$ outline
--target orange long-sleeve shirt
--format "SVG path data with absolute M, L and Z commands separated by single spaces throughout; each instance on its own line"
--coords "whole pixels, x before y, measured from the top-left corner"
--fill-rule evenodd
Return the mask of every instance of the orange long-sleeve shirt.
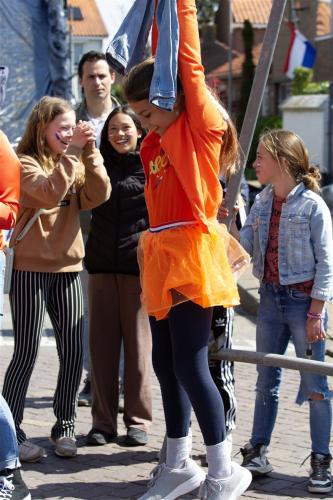
M 0 130 L 0 249 L 4 248 L 3 247 L 2 229 L 11 229 L 15 224 L 16 218 L 19 208 L 20 186 L 20 163 L 4 133 Z
M 152 132 L 147 135 L 141 147 L 141 155 L 147 179 L 146 186 L 146 197 L 151 227 L 157 227 L 176 222 L 198 221 L 206 232 L 209 219 L 215 222 L 218 208 L 222 200 L 222 192 L 218 176 L 219 172 L 219 158 L 222 138 L 226 125 L 206 86 L 204 72 L 201 62 L 200 43 L 198 35 L 195 0 L 178 0 L 178 12 L 180 35 L 180 41 L 178 61 L 179 73 L 185 96 L 185 108 L 178 118 L 161 137 Z

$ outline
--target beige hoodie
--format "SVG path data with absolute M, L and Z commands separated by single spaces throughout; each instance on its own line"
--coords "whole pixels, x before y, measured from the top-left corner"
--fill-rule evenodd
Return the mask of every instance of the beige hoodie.
M 15 245 L 15 250 L 14 269 L 39 272 L 66 272 L 82 270 L 82 260 L 84 256 L 84 246 L 80 227 L 79 210 L 89 210 L 101 204 L 109 198 L 111 191 L 110 181 L 104 166 L 102 156 L 92 143 L 88 143 L 84 150 L 72 147 L 70 151 L 77 154 L 69 156 L 63 156 L 52 172 L 46 173 L 37 161 L 29 156 L 21 155 L 20 159 L 22 164 L 20 206 L 15 229 L 11 239 L 10 246 Z M 22 240 L 15 244 L 16 238 L 34 214 L 40 208 L 45 209 Z M 77 193 L 73 185 L 76 171 L 82 170 L 83 166 L 85 171 L 85 181 L 83 186 Z

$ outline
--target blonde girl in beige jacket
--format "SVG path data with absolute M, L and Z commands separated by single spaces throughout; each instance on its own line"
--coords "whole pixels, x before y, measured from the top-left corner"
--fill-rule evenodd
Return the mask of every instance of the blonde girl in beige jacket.
M 78 388 L 82 369 L 82 346 L 83 312 L 81 283 L 79 278 L 84 250 L 79 219 L 79 211 L 92 209 L 108 199 L 111 191 L 110 183 L 100 154 L 95 145 L 95 131 L 88 122 L 75 123 L 75 113 L 69 104 L 60 98 L 44 97 L 33 108 L 23 136 L 16 151 L 22 163 L 20 207 L 16 226 L 10 244 L 15 246 L 15 258 L 10 297 L 15 343 L 13 356 L 5 376 L 3 393 L 13 414 L 22 461 L 35 462 L 46 453 L 43 448 L 27 440 L 26 435 L 21 427 L 27 390 L 36 360 L 46 311 L 53 325 L 59 359 L 59 373 L 53 403 L 53 408 L 56 419 L 51 431 L 51 438 L 57 455 L 65 457 L 75 456 L 77 452 L 74 428 Z M 40 208 L 44 210 L 24 238 L 16 245 L 16 240 L 25 225 Z M 72 155 L 66 154 L 70 144 Z

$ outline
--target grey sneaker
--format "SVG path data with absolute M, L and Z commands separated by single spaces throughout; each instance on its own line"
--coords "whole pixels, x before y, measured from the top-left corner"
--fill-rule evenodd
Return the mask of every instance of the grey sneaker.
M 250 471 L 254 475 L 264 475 L 272 471 L 273 469 L 272 465 L 269 462 L 266 455 L 269 449 L 263 444 L 258 444 L 254 447 L 252 447 L 251 443 L 248 443 L 240 450 L 243 458 L 242 466 Z
M 55 449 L 54 450 L 55 454 L 61 457 L 69 458 L 73 457 L 77 455 L 77 448 L 76 439 L 73 437 L 62 436 L 64 437 L 54 438 L 50 437 L 50 441 L 55 445 Z
M 312 452 L 311 455 L 311 470 L 307 488 L 309 492 L 314 493 L 329 493 L 332 489 L 332 481 L 330 469 L 330 463 L 332 459 L 330 454 L 326 455 L 316 454 Z
M 198 487 L 205 478 L 205 472 L 191 459 L 187 459 L 182 469 L 172 469 L 163 464 L 159 465 L 152 471 L 151 478 L 148 484 L 148 492 L 137 500 L 173 500 L 192 491 Z
M 207 475 L 205 480 L 200 487 L 199 498 L 203 500 L 235 500 L 246 491 L 252 480 L 252 475 L 248 470 L 233 461 L 231 465 L 232 471 L 231 476 L 225 479 L 217 480 Z
M 21 462 L 25 462 L 32 463 L 39 461 L 42 458 L 46 456 L 46 454 L 45 449 L 27 440 L 26 440 L 19 445 L 19 458 Z

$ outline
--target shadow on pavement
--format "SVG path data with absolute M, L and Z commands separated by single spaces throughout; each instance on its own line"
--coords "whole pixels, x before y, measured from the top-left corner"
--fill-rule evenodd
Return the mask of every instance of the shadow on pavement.
M 254 477 L 252 482 L 247 491 L 249 492 L 256 491 L 264 493 L 267 492 L 267 498 L 275 497 L 292 498 L 310 498 L 317 499 L 326 498 L 331 498 L 331 496 L 327 494 L 309 493 L 307 490 L 308 475 L 303 475 L 299 476 L 284 474 L 274 471 L 264 477 Z

